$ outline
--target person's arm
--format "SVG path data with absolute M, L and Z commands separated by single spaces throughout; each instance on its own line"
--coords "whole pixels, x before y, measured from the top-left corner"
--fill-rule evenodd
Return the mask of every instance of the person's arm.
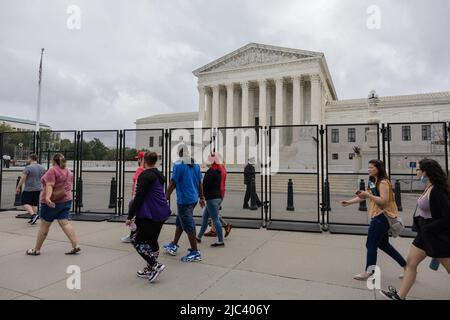
M 349 200 L 347 200 L 341 201 L 341 205 L 345 207 L 351 205 L 363 202 L 364 201 L 366 200 L 364 199 L 362 199 L 358 197 L 354 197 L 356 198 L 353 198 Z
M 155 174 L 145 173 L 141 173 L 137 179 L 135 196 L 132 201 L 128 215 L 128 220 L 130 220 L 136 215 L 137 211 L 143 203 L 147 194 L 151 188 L 152 185 L 156 178 Z
M 176 185 L 175 181 L 171 180 L 167 189 L 166 194 L 166 199 L 169 200 L 170 200 L 171 195 L 173 191 L 176 187 Z
M 199 203 L 201 208 L 204 208 L 205 206 L 205 201 L 203 188 L 202 175 L 199 165 L 196 170 L 197 170 L 198 189 L 199 195 Z M 205 176 L 206 178 L 206 173 Z
M 27 174 L 26 173 L 22 173 L 21 177 L 16 189 L 16 193 L 19 194 L 20 192 L 20 190 L 22 186 L 26 181 L 27 177 Z
M 433 222 L 423 226 L 424 231 L 438 232 L 446 228 L 450 230 L 450 209 L 449 200 L 447 196 L 442 192 L 438 191 L 433 188 L 430 193 L 429 199 L 430 203 L 430 209 L 433 217 L 438 216 L 442 217 L 438 219 L 433 219 Z
M 384 207 L 388 204 L 389 198 L 389 192 L 393 192 L 390 190 L 388 182 L 382 181 L 379 186 L 380 196 L 376 196 L 366 191 L 361 192 L 358 196 L 360 198 L 364 200 L 368 198 L 369 199 L 373 201 L 381 208 L 386 208 Z

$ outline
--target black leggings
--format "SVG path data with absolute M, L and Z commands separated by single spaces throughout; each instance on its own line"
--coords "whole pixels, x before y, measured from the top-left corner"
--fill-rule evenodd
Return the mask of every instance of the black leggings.
M 136 219 L 135 222 L 137 227 L 136 231 L 132 237 L 132 243 L 139 255 L 146 261 L 149 266 L 153 266 L 157 263 L 157 259 L 159 254 L 159 249 L 158 238 L 163 225 L 165 221 L 154 221 L 146 219 Z

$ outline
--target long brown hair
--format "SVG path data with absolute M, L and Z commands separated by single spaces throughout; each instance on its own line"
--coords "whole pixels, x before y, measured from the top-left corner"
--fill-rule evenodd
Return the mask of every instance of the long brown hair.
M 450 198 L 450 191 L 448 177 L 445 173 L 441 166 L 437 161 L 430 159 L 424 159 L 419 162 L 419 167 L 421 171 L 425 172 L 429 179 L 432 185 L 437 188 L 444 192 Z
M 53 158 L 53 160 L 61 169 L 65 169 L 66 167 L 66 160 L 64 156 L 60 153 L 56 153 Z
M 369 163 L 376 167 L 378 171 L 377 178 L 377 188 L 379 184 L 379 183 L 384 180 L 389 180 L 389 177 L 386 171 L 384 164 L 384 162 L 380 160 L 370 160 Z M 374 182 L 374 178 L 372 177 L 370 177 L 370 179 L 373 183 Z

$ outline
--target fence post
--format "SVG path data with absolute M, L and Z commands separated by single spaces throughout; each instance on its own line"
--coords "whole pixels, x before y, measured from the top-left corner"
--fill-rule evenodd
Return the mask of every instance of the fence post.
M 81 176 L 77 181 L 76 194 L 76 198 L 77 208 L 82 208 L 83 206 L 83 184 Z
M 15 206 L 20 206 L 22 205 L 21 198 L 22 191 L 22 187 L 20 187 L 20 191 L 17 195 L 17 193 L 15 193 L 15 197 L 14 206 L 17 207 Z M 20 175 L 17 179 L 16 184 L 16 190 L 17 188 L 17 187 L 21 178 Z
M 401 188 L 399 180 L 396 180 L 395 185 L 394 191 L 395 195 L 395 199 L 398 210 L 399 211 L 403 211 L 401 197 Z
M 330 202 L 330 192 L 329 183 L 328 179 L 325 179 L 325 184 L 324 189 L 325 193 L 324 200 L 324 207 L 326 211 L 331 211 Z
M 367 211 L 367 204 L 365 199 L 364 201 L 359 203 L 359 207 L 358 210 L 361 211 Z M 365 191 L 366 187 L 365 189 L 365 183 L 364 179 L 361 179 L 360 183 L 359 190 L 364 191 Z
M 111 180 L 110 191 L 110 196 L 108 208 L 114 208 L 116 207 L 117 197 L 117 182 L 113 176 Z
M 293 184 L 292 179 L 289 179 L 288 183 L 287 200 L 287 206 L 286 210 L 289 211 L 294 211 L 293 194 Z

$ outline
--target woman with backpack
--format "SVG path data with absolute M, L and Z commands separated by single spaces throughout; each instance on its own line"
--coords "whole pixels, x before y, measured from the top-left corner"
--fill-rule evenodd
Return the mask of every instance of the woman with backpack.
M 425 159 L 419 162 L 419 169 L 417 169 L 417 176 L 421 181 L 425 189 L 417 202 L 418 217 L 414 217 L 414 223 L 417 230 L 417 235 L 410 248 L 407 261 L 404 278 L 398 293 L 395 287 L 389 286 L 387 291 L 381 290 L 380 293 L 386 298 L 392 300 L 404 300 L 412 287 L 415 281 L 419 264 L 428 256 L 437 259 L 443 266 L 450 275 L 450 203 L 449 205 L 450 191 L 449 184 L 447 175 L 437 161 L 429 159 Z
M 388 218 L 397 218 L 399 214 L 395 201 L 391 182 L 386 172 L 383 162 L 379 160 L 371 160 L 368 167 L 369 177 L 369 182 L 367 191 L 357 191 L 357 196 L 351 200 L 341 201 L 341 205 L 344 207 L 365 201 L 367 199 L 369 202 L 368 212 L 371 219 L 366 244 L 367 254 L 365 271 L 354 276 L 354 280 L 366 281 L 372 274 L 369 270 L 377 264 L 377 252 L 378 248 L 385 252 L 390 256 L 404 269 L 407 263 L 402 256 L 389 242 L 389 232 L 390 226 Z

